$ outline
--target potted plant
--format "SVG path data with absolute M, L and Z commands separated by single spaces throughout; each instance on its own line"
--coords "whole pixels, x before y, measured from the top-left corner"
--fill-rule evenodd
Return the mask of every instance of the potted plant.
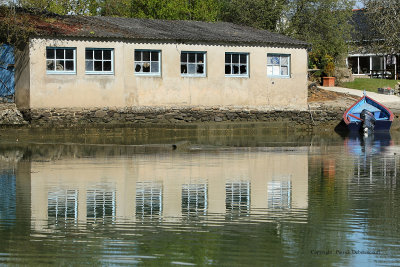
M 325 64 L 324 68 L 324 72 L 326 75 L 326 77 L 323 77 L 323 86 L 331 87 L 335 86 L 335 79 L 334 75 L 335 71 L 335 63 L 334 65 L 333 61 L 329 61 Z

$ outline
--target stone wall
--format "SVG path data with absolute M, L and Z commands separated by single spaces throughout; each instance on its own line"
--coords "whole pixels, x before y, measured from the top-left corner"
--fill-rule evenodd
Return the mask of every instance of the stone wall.
M 0 105 L 0 125 L 25 125 L 29 123 L 25 120 L 24 120 L 23 116 L 19 110 L 16 107 L 14 103 L 3 103 L 1 104 Z
M 302 126 L 309 128 L 314 126 L 330 124 L 334 125 L 338 124 L 345 109 L 337 107 L 319 107 L 316 109 L 304 111 L 289 111 L 285 110 L 279 111 L 236 108 L 201 108 L 197 107 L 177 108 L 155 108 L 130 108 L 114 109 L 110 108 L 76 109 L 35 109 L 22 111 L 24 117 L 33 127 L 38 126 L 58 126 L 62 127 L 75 126 L 86 126 L 90 125 L 97 126 L 111 125 L 109 126 L 137 124 L 172 124 L 203 123 L 212 122 L 216 123 L 237 122 L 269 122 L 284 123 L 296 126 Z

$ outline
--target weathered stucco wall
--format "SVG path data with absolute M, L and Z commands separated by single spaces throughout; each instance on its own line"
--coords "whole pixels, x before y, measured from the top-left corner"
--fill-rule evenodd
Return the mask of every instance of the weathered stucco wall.
M 30 78 L 31 80 L 30 73 L 30 65 L 29 48 L 28 46 L 22 51 L 15 50 L 15 100 L 17 107 L 25 109 L 30 107 Z
M 307 87 L 306 83 L 307 65 L 306 49 L 276 48 L 249 46 L 195 45 L 168 43 L 128 43 L 120 41 L 102 42 L 87 40 L 32 39 L 30 46 L 30 108 L 69 107 L 123 107 L 158 106 L 243 106 L 276 108 L 305 109 L 307 101 Z M 46 46 L 57 47 L 76 47 L 77 55 L 77 72 L 73 75 L 53 75 L 46 74 Z M 85 75 L 85 48 L 114 48 L 114 75 Z M 135 75 L 134 70 L 134 49 L 148 49 L 161 50 L 161 77 L 146 77 Z M 203 78 L 199 77 L 181 77 L 180 68 L 180 51 L 207 51 L 207 76 Z M 250 74 L 248 78 L 239 78 L 225 77 L 225 52 L 248 52 Z M 291 63 L 290 78 L 267 78 L 267 53 L 282 53 L 291 55 Z

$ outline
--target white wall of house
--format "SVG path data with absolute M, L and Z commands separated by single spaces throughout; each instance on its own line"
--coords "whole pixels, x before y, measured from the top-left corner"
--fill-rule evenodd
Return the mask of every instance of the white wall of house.
M 68 40 L 42 38 L 35 38 L 30 40 L 29 53 L 30 65 L 29 86 L 21 89 L 29 92 L 18 94 L 30 99 L 17 99 L 17 104 L 22 108 L 80 108 L 101 107 L 186 106 L 246 106 L 258 108 L 280 108 L 305 109 L 307 102 L 307 49 L 274 47 L 213 45 L 202 45 L 146 42 L 140 43 L 118 41 Z M 76 49 L 76 72 L 72 74 L 49 74 L 46 70 L 46 47 L 67 47 Z M 87 74 L 85 68 L 85 48 L 112 48 L 114 52 L 113 64 L 115 69 L 112 74 Z M 161 74 L 157 76 L 143 76 L 135 74 L 134 67 L 134 55 L 135 49 L 161 50 Z M 182 51 L 206 51 L 206 77 L 182 77 L 180 69 L 180 56 Z M 225 52 L 242 52 L 249 53 L 249 77 L 226 77 L 225 72 Z M 268 53 L 286 54 L 290 56 L 290 77 L 267 77 L 267 57 Z

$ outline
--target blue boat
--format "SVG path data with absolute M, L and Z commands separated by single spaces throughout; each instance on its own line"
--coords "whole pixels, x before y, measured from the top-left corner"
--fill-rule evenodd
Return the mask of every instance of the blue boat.
M 350 132 L 362 132 L 366 133 L 370 132 L 389 131 L 394 117 L 393 113 L 386 107 L 378 102 L 367 96 L 364 90 L 364 95 L 355 103 L 348 109 L 344 112 L 343 119 L 347 127 Z

